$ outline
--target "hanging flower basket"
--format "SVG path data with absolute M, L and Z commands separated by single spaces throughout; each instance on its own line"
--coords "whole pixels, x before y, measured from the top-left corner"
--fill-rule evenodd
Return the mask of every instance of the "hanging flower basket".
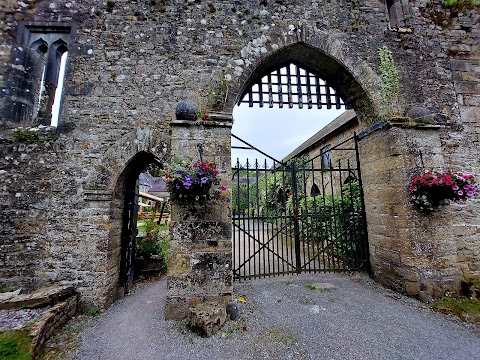
M 191 164 L 187 163 L 182 159 L 177 157 L 172 163 L 165 163 L 162 171 L 162 175 L 165 181 L 168 190 L 170 194 L 170 200 L 175 203 L 181 203 L 204 202 L 209 198 L 209 192 L 212 186 L 221 184 L 218 177 L 219 172 L 216 168 L 216 165 L 212 163 L 198 162 Z M 223 186 L 220 189 L 224 191 L 226 190 Z
M 452 170 L 448 171 L 426 171 L 424 175 L 414 175 L 409 188 L 412 203 L 418 208 L 426 212 L 432 212 L 440 205 L 444 203 L 448 200 L 459 201 L 464 201 L 478 194 L 478 188 L 473 174 L 458 172 Z

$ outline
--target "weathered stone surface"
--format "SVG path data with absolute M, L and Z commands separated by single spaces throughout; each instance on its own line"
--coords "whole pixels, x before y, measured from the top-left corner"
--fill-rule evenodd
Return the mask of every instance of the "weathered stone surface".
M 227 312 L 226 311 L 225 303 L 221 302 L 205 302 L 190 308 L 190 312 L 188 320 L 188 325 L 190 329 L 204 337 L 209 337 L 215 334 L 223 325 L 226 319 Z
M 0 301 L 0 309 L 10 309 L 33 308 L 51 306 L 59 302 L 76 294 L 76 289 L 72 286 L 49 286 L 51 287 L 44 288 L 29 294 L 21 294 L 5 300 Z
M 407 113 L 406 115 L 413 120 L 419 123 L 424 123 L 429 124 L 434 122 L 434 115 L 433 117 L 431 111 L 425 108 L 416 106 L 417 107 L 412 107 Z
M 48 338 L 58 329 L 74 316 L 77 311 L 78 299 L 78 295 L 75 295 L 53 306 L 36 322 L 32 326 L 27 329 L 32 340 L 32 352 L 34 356 L 38 354 Z
M 226 310 L 228 317 L 229 315 L 230 320 L 235 320 L 238 318 L 240 310 L 238 306 L 237 302 L 229 302 L 228 304 L 227 302 Z

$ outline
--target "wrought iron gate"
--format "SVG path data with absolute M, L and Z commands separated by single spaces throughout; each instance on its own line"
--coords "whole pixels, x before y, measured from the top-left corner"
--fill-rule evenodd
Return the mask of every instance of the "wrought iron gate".
M 274 159 L 236 136 L 231 135 L 248 146 L 239 148 L 256 150 L 271 160 L 261 164 L 247 160 L 244 165 L 237 163 L 232 172 L 233 261 L 235 278 L 247 278 L 306 272 L 314 272 L 368 270 L 369 266 L 367 237 L 362 187 L 358 156 L 357 134 L 333 147 L 326 146 L 313 158 L 297 157 L 285 163 Z

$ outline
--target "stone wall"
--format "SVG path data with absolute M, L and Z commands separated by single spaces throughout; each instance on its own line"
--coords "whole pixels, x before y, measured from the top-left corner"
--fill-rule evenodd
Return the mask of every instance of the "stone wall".
M 386 44 L 392 51 L 399 71 L 401 87 L 401 113 L 411 105 L 427 107 L 436 114 L 436 123 L 443 126 L 427 137 L 415 129 L 405 130 L 412 141 L 398 149 L 407 152 L 396 177 L 385 177 L 389 181 L 398 181 L 396 198 L 383 197 L 366 190 L 367 202 L 371 200 L 369 234 L 372 239 L 388 239 L 375 224 L 374 216 L 397 218 L 389 209 L 399 207 L 405 212 L 404 221 L 389 222 L 389 234 L 405 233 L 414 249 L 443 241 L 452 259 L 450 279 L 480 277 L 478 239 L 477 199 L 465 205 L 454 205 L 429 218 L 421 217 L 409 206 L 404 188 L 412 172 L 418 168 L 415 146 L 425 147 L 425 166 L 453 167 L 478 174 L 479 107 L 478 100 L 478 10 L 443 9 L 440 0 L 412 2 L 412 16 L 405 28 L 390 28 L 384 2 L 380 0 L 229 1 L 177 0 L 142 1 L 56 0 L 19 1 L 7 0 L 0 5 L 0 154 L 0 217 L 1 221 L 0 268 L 1 283 L 11 286 L 36 287 L 46 283 L 72 284 L 78 287 L 82 303 L 107 305 L 114 301 L 118 275 L 122 211 L 122 188 L 125 178 L 133 176 L 140 170 L 133 165 L 143 157 L 145 166 L 152 157 L 165 161 L 170 155 L 169 125 L 179 99 L 195 100 L 206 111 L 211 110 L 211 89 L 224 77 L 228 85 L 228 95 L 222 111 L 231 113 L 242 92 L 256 77 L 285 61 L 295 59 L 319 74 L 353 105 L 363 129 L 377 122 L 381 83 L 376 49 Z M 12 138 L 12 128 L 35 126 L 33 94 L 40 81 L 39 72 L 29 69 L 26 54 L 30 51 L 17 34 L 21 21 L 32 22 L 70 22 L 76 24 L 75 37 L 69 45 L 66 84 L 57 138 L 32 143 L 16 141 Z M 397 158 L 385 144 L 392 144 L 389 133 L 380 132 L 364 142 L 365 187 L 373 190 L 377 173 L 375 166 L 368 169 L 370 158 Z M 398 257 L 386 256 L 380 261 L 371 256 L 380 279 L 387 270 L 400 267 Z M 402 272 L 394 270 L 384 282 L 406 291 Z M 449 232 L 438 232 L 450 215 L 456 220 Z M 373 241 L 372 253 L 384 245 L 396 245 Z M 424 229 L 426 235 L 417 241 L 415 229 Z M 430 277 L 428 270 L 417 270 L 425 276 Z M 431 261 L 428 266 L 441 266 Z

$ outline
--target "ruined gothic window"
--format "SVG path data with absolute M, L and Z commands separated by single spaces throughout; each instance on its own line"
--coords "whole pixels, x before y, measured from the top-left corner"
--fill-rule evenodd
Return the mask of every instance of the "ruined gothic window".
M 390 25 L 392 28 L 396 28 L 408 26 L 412 17 L 412 9 L 409 3 L 409 0 L 386 0 L 386 4 L 389 18 Z
M 25 56 L 24 64 L 28 77 L 26 82 L 30 87 L 31 101 L 32 105 L 31 116 L 34 124 L 50 125 L 51 126 L 58 127 L 64 81 L 65 83 L 65 77 L 69 48 L 74 36 L 74 25 L 66 23 L 26 23 L 19 26 L 19 35 L 21 43 L 25 46 Z

